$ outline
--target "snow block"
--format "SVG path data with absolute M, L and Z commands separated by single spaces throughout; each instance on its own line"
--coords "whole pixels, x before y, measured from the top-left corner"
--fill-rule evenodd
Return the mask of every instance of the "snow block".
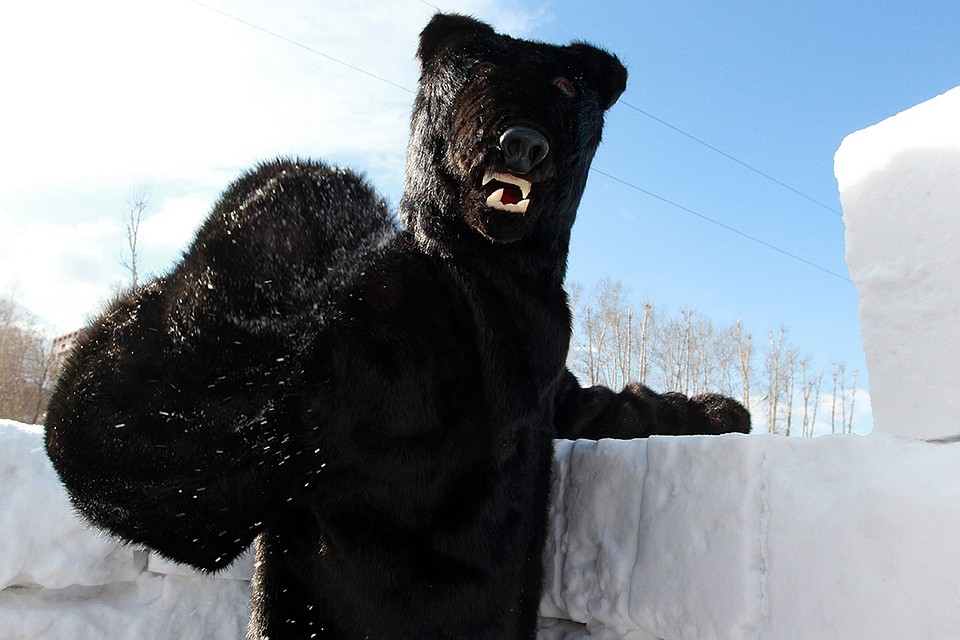
M 761 615 L 755 604 L 760 602 L 765 557 L 758 528 L 764 525 L 766 506 L 762 503 L 763 451 L 748 444 L 745 436 L 724 438 L 652 438 L 646 441 L 557 442 L 551 534 L 547 548 L 547 586 L 540 614 L 605 627 L 621 632 L 647 630 L 666 638 L 755 638 Z
M 89 526 L 73 513 L 72 507 L 45 453 L 42 427 L 0 420 L 0 524 L 0 590 L 10 585 L 32 586 L 55 589 L 71 586 L 92 586 L 136 579 L 145 566 L 147 555 L 138 549 L 117 546 L 116 541 Z
M 934 444 L 875 434 L 804 439 L 763 436 L 652 438 L 648 441 L 558 442 L 553 508 L 542 616 L 581 624 L 544 624 L 541 639 L 605 638 L 611 633 L 636 639 L 695 640 L 810 640 L 824 638 L 870 640 L 880 637 L 960 638 L 960 611 L 954 606 L 960 595 L 960 538 L 960 444 Z
M 960 638 L 960 502 L 960 443 L 938 444 L 875 433 L 869 436 L 829 436 L 810 440 L 774 436 L 662 437 L 631 441 L 557 441 L 552 506 L 545 560 L 546 575 L 539 640 L 794 640 L 904 638 Z M 141 551 L 92 532 L 75 516 L 44 453 L 40 428 L 0 420 L 0 545 L 0 637 L 20 640 L 129 638 L 144 640 L 241 638 L 249 615 L 249 566 L 240 562 L 232 574 L 200 575 L 152 558 L 147 564 Z
M 0 550 L 0 639 L 45 640 L 56 638 L 87 640 L 134 638 L 142 640 L 215 640 L 244 637 L 249 613 L 249 567 L 241 563 L 216 576 L 194 575 L 187 567 L 151 560 L 144 549 L 122 544 L 90 527 L 75 514 L 43 447 L 43 428 L 0 419 Z M 242 579 L 230 579 L 232 569 Z
M 957 216 L 960 206 L 960 86 L 871 127 L 847 136 L 835 155 L 835 172 L 840 192 L 846 229 L 846 259 L 860 296 L 860 320 L 868 370 L 875 428 L 884 432 L 920 438 L 939 438 L 958 434 L 955 420 L 960 404 L 955 382 L 960 376 L 960 337 L 954 328 L 960 313 L 960 227 Z
M 875 433 L 869 436 L 828 436 L 811 440 L 760 438 L 767 470 L 764 501 L 770 509 L 766 530 L 765 613 L 759 637 L 780 640 L 901 638 L 960 639 L 960 572 L 960 444 L 934 444 Z
M 22 587 L 12 587 L 0 591 L 0 638 L 14 640 L 229 640 L 245 638 L 249 609 L 247 605 L 250 595 L 249 583 L 211 578 L 168 577 L 144 572 L 134 581 L 105 584 L 99 587 L 73 587 L 57 590 Z

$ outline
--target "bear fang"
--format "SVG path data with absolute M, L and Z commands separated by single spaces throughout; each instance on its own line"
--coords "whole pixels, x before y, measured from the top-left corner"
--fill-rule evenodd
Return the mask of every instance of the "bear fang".
M 510 174 L 498 172 L 488 169 L 485 174 L 482 183 L 486 190 L 487 196 L 485 203 L 488 207 L 510 212 L 525 213 L 530 202 L 528 198 L 533 184 L 529 181 Z M 519 197 L 516 196 L 519 190 Z

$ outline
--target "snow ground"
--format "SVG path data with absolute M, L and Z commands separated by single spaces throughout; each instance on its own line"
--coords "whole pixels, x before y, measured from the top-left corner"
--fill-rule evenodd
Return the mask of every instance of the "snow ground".
M 869 436 L 830 436 L 811 440 L 764 436 L 653 438 L 647 441 L 558 441 L 555 459 L 554 506 L 545 558 L 547 570 L 540 640 L 645 640 L 814 639 L 874 640 L 879 637 L 956 638 L 960 629 L 960 541 L 960 444 L 935 444 L 876 433 Z M 0 420 L 0 511 L 5 519 L 0 538 L 0 637 L 6 640 L 136 638 L 144 640 L 241 638 L 248 614 L 250 562 L 248 557 L 224 575 L 202 576 L 114 542 L 76 519 L 45 455 L 41 428 Z
M 249 586 L 248 581 L 185 575 L 170 575 L 148 571 L 148 554 L 143 550 L 120 544 L 85 525 L 75 514 L 44 451 L 41 427 L 0 420 L 0 550 L 0 640 L 95 640 L 133 638 L 147 640 L 244 638 L 248 610 Z

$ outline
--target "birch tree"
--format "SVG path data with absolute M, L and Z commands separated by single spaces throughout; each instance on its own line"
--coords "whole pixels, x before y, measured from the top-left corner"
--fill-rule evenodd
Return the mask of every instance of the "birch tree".
M 769 348 L 766 360 L 768 415 L 768 433 L 777 433 L 777 422 L 781 391 L 781 381 L 783 373 L 783 342 L 786 331 L 785 327 L 781 325 L 779 333 L 776 337 L 773 331 L 769 331 Z
M 139 280 L 139 231 L 143 216 L 149 204 L 149 198 L 150 190 L 148 186 L 142 185 L 136 188 L 127 203 L 128 207 L 125 216 L 125 245 L 121 255 L 121 264 L 130 274 L 131 288 L 137 288 Z
M 736 338 L 739 369 L 742 385 L 742 403 L 749 412 L 751 401 L 750 394 L 751 359 L 752 353 L 752 335 L 748 334 L 744 340 L 742 323 L 739 318 L 736 323 Z

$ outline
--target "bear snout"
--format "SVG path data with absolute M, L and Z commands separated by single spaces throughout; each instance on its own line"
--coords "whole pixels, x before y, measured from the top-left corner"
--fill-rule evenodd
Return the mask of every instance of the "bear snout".
M 512 126 L 505 130 L 499 141 L 499 146 L 502 153 L 505 166 L 509 171 L 522 175 L 528 173 L 540 164 L 548 155 L 550 148 L 549 142 L 544 135 L 532 128 L 520 126 Z

